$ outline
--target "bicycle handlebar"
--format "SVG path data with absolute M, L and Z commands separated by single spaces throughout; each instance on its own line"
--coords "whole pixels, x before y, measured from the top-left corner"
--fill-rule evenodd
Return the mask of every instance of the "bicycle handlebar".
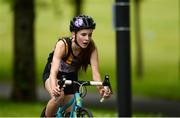
M 58 82 L 58 86 L 59 84 L 61 88 L 65 83 L 65 85 L 69 85 L 76 84 L 86 86 L 109 86 L 111 89 L 110 80 L 109 82 L 109 77 L 110 76 L 106 75 L 104 81 L 103 82 L 95 81 L 78 81 L 68 80 L 64 77 L 63 76 L 63 80 L 59 80 Z
M 62 87 L 64 85 L 70 85 L 74 84 L 86 86 L 102 86 L 103 84 L 103 82 L 91 81 L 78 81 L 66 80 L 65 77 L 62 81 L 58 81 L 58 84 Z
M 63 79 L 58 81 L 58 85 L 59 85 L 61 89 L 63 86 L 64 85 L 72 85 L 87 86 L 104 86 L 104 89 L 108 89 L 108 87 L 111 91 L 112 94 L 112 90 L 111 85 L 109 80 L 109 76 L 107 75 L 105 75 L 105 78 L 103 82 L 95 81 L 79 81 L 67 80 L 64 76 Z M 101 102 L 105 101 L 104 100 L 104 96 L 103 96 L 100 101 Z

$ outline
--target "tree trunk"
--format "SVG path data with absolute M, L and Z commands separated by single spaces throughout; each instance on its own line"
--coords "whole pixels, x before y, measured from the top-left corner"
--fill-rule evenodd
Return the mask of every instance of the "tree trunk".
M 136 65 L 137 69 L 136 72 L 137 74 L 137 76 L 140 80 L 143 76 L 143 59 L 142 50 L 143 52 L 142 44 L 141 31 L 141 27 L 140 23 L 141 25 L 140 16 L 140 4 L 141 0 L 135 0 L 135 8 L 134 12 L 135 18 L 135 32 L 136 48 L 136 62 L 137 60 Z
M 179 79 L 180 81 L 180 32 L 179 34 L 179 66 L 178 71 Z M 179 2 L 179 12 L 180 10 L 180 0 Z M 180 31 L 180 21 L 179 23 L 179 33 Z M 180 11 L 179 13 L 179 20 L 180 18 Z
M 13 81 L 12 100 L 19 101 L 35 101 L 36 99 L 36 84 L 35 79 L 36 81 L 35 70 L 35 63 L 34 44 L 34 21 L 35 17 L 34 4 L 34 0 L 14 0 L 13 8 L 14 14 L 14 53 L 13 72 L 13 77 L 14 77 Z
M 75 0 L 75 16 L 80 15 L 82 12 L 82 8 L 83 0 Z

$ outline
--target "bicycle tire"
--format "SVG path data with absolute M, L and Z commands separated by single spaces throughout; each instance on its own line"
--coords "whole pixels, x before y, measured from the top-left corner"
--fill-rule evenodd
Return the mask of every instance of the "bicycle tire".
M 93 116 L 93 114 L 86 108 L 78 108 L 76 112 L 77 113 L 77 117 L 83 118 L 86 117 L 92 118 Z
M 46 118 L 45 114 L 46 108 L 46 106 L 41 113 L 40 118 Z M 51 117 L 56 117 L 56 115 L 55 115 Z
M 46 106 L 41 113 L 40 117 L 43 118 L 45 117 Z

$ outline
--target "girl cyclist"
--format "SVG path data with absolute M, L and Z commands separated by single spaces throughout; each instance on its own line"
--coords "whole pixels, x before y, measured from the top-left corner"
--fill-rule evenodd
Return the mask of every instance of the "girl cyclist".
M 87 68 L 90 63 L 92 71 L 92 76 L 94 81 L 101 81 L 101 78 L 99 70 L 98 54 L 97 49 L 92 38 L 93 31 L 95 28 L 96 24 L 93 19 L 89 16 L 84 15 L 80 15 L 75 17 L 70 21 L 70 25 L 71 37 L 65 37 L 59 40 L 56 44 L 54 51 L 49 55 L 48 62 L 46 65 L 43 75 L 43 79 L 45 87 L 49 94 L 50 94 L 51 98 L 48 102 L 46 109 L 45 115 L 48 116 L 54 116 L 56 113 L 59 106 L 60 105 L 64 105 L 68 103 L 72 98 L 75 92 L 72 86 L 66 86 L 60 90 L 57 83 L 58 79 L 62 79 L 62 75 L 66 77 L 66 79 L 73 80 L 78 80 L 78 73 L 81 69 L 82 70 L 86 71 Z M 108 98 L 112 95 L 110 89 L 105 89 L 101 86 L 97 86 L 98 90 L 101 96 L 105 96 L 103 97 Z M 69 107 L 66 112 L 70 112 L 71 108 L 72 107 Z

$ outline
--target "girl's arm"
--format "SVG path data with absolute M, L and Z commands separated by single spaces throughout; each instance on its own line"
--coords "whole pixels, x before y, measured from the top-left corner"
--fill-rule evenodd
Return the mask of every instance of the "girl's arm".
M 90 61 L 92 70 L 93 80 L 96 81 L 102 81 L 101 78 L 99 70 L 99 66 L 98 53 L 96 48 L 92 53 Z M 105 98 L 109 98 L 111 96 L 111 92 L 109 88 L 108 91 L 106 88 L 105 90 L 103 86 L 99 86 L 97 87 L 101 96 Z
M 96 81 L 101 81 L 101 78 L 99 70 L 99 66 L 98 53 L 96 47 L 95 50 L 92 52 L 90 60 L 92 71 L 93 80 Z
M 65 53 L 65 46 L 63 41 L 58 41 L 60 42 L 57 42 L 54 52 L 53 61 L 52 59 L 50 74 L 50 81 L 52 92 L 52 93 L 54 96 L 58 96 L 60 94 L 59 90 L 60 92 L 57 82 L 57 75 L 58 73 L 61 60 Z

